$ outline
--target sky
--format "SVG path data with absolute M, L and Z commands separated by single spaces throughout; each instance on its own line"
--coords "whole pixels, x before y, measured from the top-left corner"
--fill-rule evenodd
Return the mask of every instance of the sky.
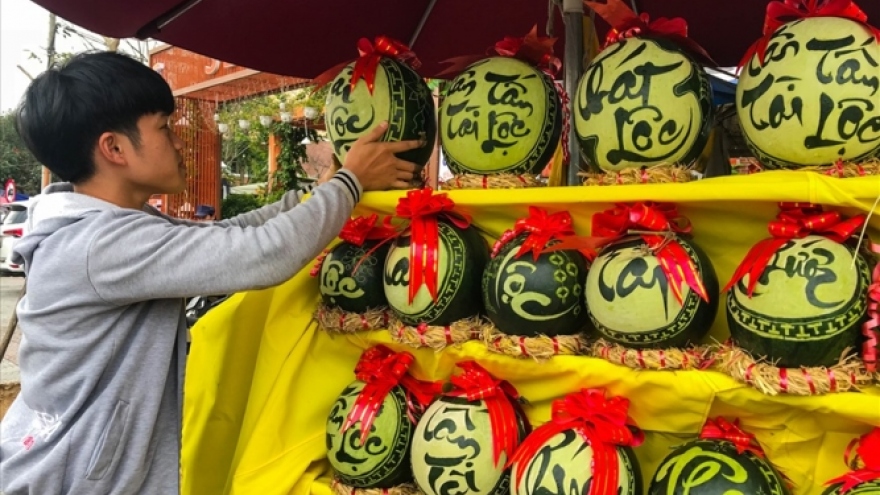
M 34 77 L 46 67 L 38 61 L 28 59 L 29 51 L 44 54 L 48 35 L 48 12 L 29 0 L 1 0 L 0 5 L 0 113 L 5 113 L 17 105 L 30 80 L 16 67 L 20 65 Z M 72 38 L 65 38 L 59 35 L 56 40 L 56 48 L 58 52 L 69 52 L 83 50 L 86 46 L 82 41 Z

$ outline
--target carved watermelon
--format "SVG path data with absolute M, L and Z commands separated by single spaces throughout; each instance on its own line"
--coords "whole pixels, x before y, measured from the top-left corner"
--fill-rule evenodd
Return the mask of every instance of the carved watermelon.
M 719 288 L 716 274 L 709 259 L 697 245 L 682 237 L 675 237 L 694 262 L 703 282 L 710 301 L 705 301 L 685 284 L 681 285 L 683 305 L 677 301 L 656 256 L 650 253 L 645 242 L 640 238 L 624 240 L 605 247 L 593 263 L 587 276 L 586 299 L 588 312 L 597 331 L 603 338 L 627 347 L 636 348 L 672 348 L 698 342 L 709 330 L 717 313 Z
M 749 451 L 739 454 L 734 444 L 730 441 L 701 439 L 690 442 L 679 447 L 663 460 L 656 472 L 649 488 L 648 495 L 718 495 L 729 494 L 758 495 L 789 495 L 789 491 L 774 468 L 764 459 Z
M 383 141 L 426 140 L 425 146 L 398 154 L 400 158 L 422 166 L 427 163 L 433 151 L 436 131 L 435 109 L 433 96 L 423 79 L 409 67 L 393 59 L 383 58 L 380 62 L 376 73 L 374 90 L 371 94 L 364 80 L 359 80 L 352 92 L 350 82 L 355 63 L 345 67 L 331 84 L 327 96 L 325 108 L 326 129 L 336 156 L 341 163 L 345 163 L 345 157 L 355 141 L 383 121 L 388 121 L 389 126 Z
M 384 263 L 391 244 L 387 243 L 375 248 L 380 241 L 367 241 L 361 246 L 348 243 L 340 243 L 326 256 L 321 266 L 320 277 L 320 292 L 324 303 L 353 313 L 363 313 L 370 309 L 388 306 L 383 289 L 383 277 Z
M 370 432 L 365 442 L 361 444 L 361 423 L 357 423 L 342 434 L 341 429 L 365 385 L 362 381 L 356 381 L 344 389 L 334 404 L 327 421 L 326 443 L 328 452 L 328 459 L 338 478 L 344 484 L 358 488 L 389 488 L 412 480 L 409 458 L 410 449 L 415 428 L 407 415 L 407 400 L 406 393 L 401 386 L 395 386 L 385 399 L 372 425 Z

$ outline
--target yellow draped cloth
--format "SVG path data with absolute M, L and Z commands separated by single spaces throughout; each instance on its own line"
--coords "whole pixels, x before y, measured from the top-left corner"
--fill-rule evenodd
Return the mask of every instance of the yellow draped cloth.
M 383 330 L 346 337 L 325 334 L 311 318 L 319 299 L 318 280 L 309 276 L 309 266 L 290 281 L 273 289 L 239 294 L 210 313 L 194 328 L 186 382 L 182 456 L 183 490 L 185 494 L 329 494 L 332 471 L 326 460 L 325 423 L 330 409 L 341 390 L 354 379 L 353 369 L 363 349 L 381 342 L 402 351 Z M 478 341 L 440 351 L 409 349 L 417 358 L 411 372 L 421 379 L 447 379 L 458 361 L 474 359 L 496 376 L 511 381 L 530 402 L 527 413 L 536 427 L 549 419 L 551 401 L 582 388 L 600 387 L 631 400 L 631 416 L 646 433 L 646 442 L 635 450 L 647 484 L 670 448 L 695 438 L 708 417 L 740 418 L 745 429 L 755 434 L 771 460 L 796 486 L 794 494 L 820 494 L 824 481 L 848 471 L 842 459 L 848 442 L 880 424 L 880 386 L 871 386 L 855 392 L 810 397 L 768 396 L 717 371 L 636 371 L 595 358 L 564 356 L 541 362 L 492 354 Z M 767 235 L 767 223 L 777 215 L 777 201 L 820 202 L 847 215 L 871 211 L 880 192 L 880 177 L 837 179 L 813 173 L 780 171 L 678 184 L 552 188 L 449 192 L 459 211 L 472 215 L 475 225 L 490 238 L 496 238 L 534 205 L 553 211 L 570 210 L 578 234 L 589 235 L 591 215 L 621 202 L 651 200 L 676 203 L 694 225 L 694 240 L 710 256 L 723 286 L 751 246 Z M 366 194 L 356 214 L 392 214 L 403 191 Z M 723 301 L 709 338 L 723 342 L 728 333 Z M 868 233 L 879 240 L 880 218 L 872 217 Z

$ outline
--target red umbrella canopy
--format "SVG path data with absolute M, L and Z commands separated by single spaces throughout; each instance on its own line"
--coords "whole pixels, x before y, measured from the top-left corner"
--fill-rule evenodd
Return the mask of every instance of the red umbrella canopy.
M 356 44 L 359 38 L 386 35 L 408 44 L 414 39 L 413 49 L 423 63 L 421 73 L 426 76 L 435 75 L 445 67 L 441 62 L 452 57 L 481 53 L 505 36 L 523 36 L 536 24 L 544 35 L 549 11 L 554 12 L 557 57 L 563 58 L 564 26 L 556 8 L 548 9 L 548 0 L 375 0 L 352 2 L 325 0 L 152 0 L 148 1 L 116 0 L 33 0 L 38 4 L 68 20 L 100 34 L 115 37 L 151 37 L 213 58 L 272 73 L 310 78 L 339 63 L 357 57 Z M 705 48 L 721 66 L 735 66 L 752 43 L 760 37 L 767 0 L 718 1 L 712 0 L 636 0 L 636 8 L 655 19 L 659 17 L 683 17 L 689 24 L 690 37 Z M 875 25 L 880 23 L 880 0 L 862 0 L 861 7 Z M 608 26 L 598 20 L 600 36 Z

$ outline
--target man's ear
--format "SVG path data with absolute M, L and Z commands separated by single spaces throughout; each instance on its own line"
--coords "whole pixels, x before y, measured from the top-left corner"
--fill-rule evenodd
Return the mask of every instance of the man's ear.
M 126 165 L 127 163 L 124 153 L 120 136 L 116 133 L 112 132 L 104 132 L 98 139 L 96 153 L 111 163 L 118 165 Z

